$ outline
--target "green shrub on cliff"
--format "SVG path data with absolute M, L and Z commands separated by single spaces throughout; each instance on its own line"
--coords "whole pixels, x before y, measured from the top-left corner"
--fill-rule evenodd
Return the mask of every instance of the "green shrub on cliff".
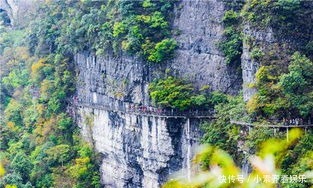
M 180 110 L 185 110 L 189 108 L 195 108 L 204 107 L 209 105 L 209 101 L 208 94 L 205 93 L 207 91 L 197 92 L 192 85 L 188 83 L 183 80 L 170 76 L 164 79 L 160 79 L 156 80 L 149 85 L 149 93 L 151 98 L 155 104 L 165 107 L 176 108 Z
M 225 39 L 219 43 L 219 47 L 224 54 L 226 58 L 226 62 L 229 64 L 230 63 L 236 63 L 236 61 L 240 61 L 240 59 L 242 52 L 242 38 L 240 32 L 239 32 L 233 27 L 227 27 L 226 29 L 225 27 L 224 35 Z
M 150 95 L 152 99 L 156 104 L 167 107 L 177 108 L 182 110 L 186 109 L 191 106 L 192 102 L 191 99 L 193 88 L 191 84 L 187 84 L 180 80 L 170 76 L 165 79 L 161 79 L 151 83 L 149 86 L 149 89 Z
M 232 10 L 229 10 L 225 12 L 224 15 L 223 20 L 222 20 L 225 25 L 228 26 L 239 24 L 239 17 L 238 13 Z
M 258 91 L 249 101 L 247 105 L 248 111 L 257 115 L 261 115 L 265 117 L 273 117 L 280 118 L 292 116 L 293 117 L 300 117 L 307 118 L 312 116 L 313 107 L 312 100 L 312 94 L 313 90 L 312 86 L 313 80 L 312 71 L 313 63 L 306 57 L 297 52 L 292 57 L 286 73 L 279 75 L 277 70 L 279 67 L 273 65 L 269 66 L 261 66 L 256 74 L 256 81 L 255 86 Z
M 43 18 L 38 22 L 34 24 L 35 31 L 31 37 L 31 48 L 38 52 L 42 52 L 43 50 L 47 50 L 64 54 L 72 54 L 80 51 L 87 50 L 94 51 L 98 54 L 102 54 L 106 51 L 113 51 L 116 55 L 120 54 L 121 50 L 129 53 L 132 55 L 137 55 L 143 57 L 146 61 L 157 63 L 164 61 L 171 57 L 176 46 L 176 42 L 171 37 L 171 30 L 169 26 L 169 16 L 173 7 L 174 1 L 123 1 L 84 1 L 50 2 L 42 7 L 46 11 L 41 13 Z
M 193 109 L 206 109 L 213 108 L 215 105 L 226 102 L 228 100 L 225 94 L 217 91 L 212 92 L 208 92 L 209 87 L 205 86 L 199 90 L 195 89 L 192 85 L 185 81 L 171 76 L 169 76 L 164 79 L 158 79 L 153 81 L 149 86 L 149 94 L 153 102 L 157 105 L 164 107 L 175 108 L 180 110 Z
M 313 63 L 306 57 L 297 52 L 292 56 L 292 60 L 288 68 L 289 72 L 281 76 L 279 85 L 281 86 L 283 91 L 287 98 L 291 103 L 292 107 L 296 110 L 296 113 L 304 117 L 312 115 L 313 109 Z
M 176 48 L 177 44 L 175 40 L 171 39 L 165 39 L 155 45 L 154 49 L 152 49 L 149 53 L 148 59 L 149 61 L 158 63 L 169 59 L 173 56 L 174 49 Z
M 229 11 L 226 11 L 223 18 L 223 22 L 225 26 L 225 29 L 223 35 L 223 39 L 217 44 L 220 49 L 224 54 L 226 58 L 226 63 L 230 64 L 239 64 L 241 55 L 242 53 L 242 35 L 240 29 L 240 17 L 238 13 L 232 10 L 227 10 Z

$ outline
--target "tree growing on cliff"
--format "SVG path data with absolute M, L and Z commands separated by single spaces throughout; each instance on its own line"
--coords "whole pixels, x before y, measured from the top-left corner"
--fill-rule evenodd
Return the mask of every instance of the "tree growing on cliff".
M 191 84 L 187 84 L 182 81 L 171 76 L 170 76 L 165 79 L 161 79 L 157 80 L 156 81 L 151 83 L 149 86 L 150 95 L 152 99 L 156 104 L 166 107 L 177 108 L 181 110 L 187 109 L 192 103 L 191 98 L 193 89 Z
M 289 101 L 291 102 L 292 106 L 301 116 L 306 117 L 309 115 L 312 115 L 313 109 L 313 63 L 306 57 L 297 52 L 292 56 L 291 64 L 288 67 L 289 72 L 281 76 L 279 85 L 281 86 L 284 93 Z

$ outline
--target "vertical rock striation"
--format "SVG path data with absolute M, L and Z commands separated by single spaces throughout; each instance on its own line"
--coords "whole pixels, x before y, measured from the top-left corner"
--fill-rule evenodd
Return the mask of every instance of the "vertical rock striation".
M 98 57 L 87 53 L 75 55 L 75 61 L 77 73 L 77 89 L 78 97 L 86 102 L 93 102 L 104 103 L 107 101 L 101 101 L 100 97 L 104 95 L 106 96 L 136 103 L 149 104 L 148 93 L 148 85 L 150 73 L 149 72 L 151 68 L 136 58 L 127 56 L 115 57 L 110 55 Z
M 182 0 L 175 6 L 174 15 L 173 27 L 179 34 L 175 37 L 179 45 L 176 55 L 171 66 L 176 71 L 178 75 L 194 82 L 194 84 L 200 87 L 204 85 L 210 86 L 212 90 L 219 90 L 227 93 L 234 94 L 240 90 L 241 84 L 241 71 L 226 64 L 224 55 L 219 50 L 217 44 L 222 40 L 223 34 L 223 25 L 222 20 L 225 10 L 223 2 L 219 0 Z
M 22 27 L 29 23 L 30 20 L 34 18 L 30 15 L 37 11 L 38 6 L 45 0 L 0 0 L 0 12 L 4 10 L 7 14 L 10 20 L 10 25 L 15 26 Z
M 102 155 L 101 172 L 103 184 L 107 187 L 159 187 L 167 180 L 169 175 L 183 168 L 187 168 L 188 163 L 193 150 L 197 144 L 200 136 L 200 131 L 198 127 L 199 122 L 196 120 L 190 120 L 189 130 L 186 130 L 187 119 L 181 119 L 136 115 L 98 109 L 84 107 L 76 109 L 79 116 L 77 120 L 84 138 L 93 144 L 96 151 Z
M 261 50 L 265 50 L 266 48 L 267 47 L 273 45 L 274 42 L 276 42 L 275 38 L 274 38 L 272 30 L 269 28 L 266 30 L 259 30 L 249 26 L 249 24 L 245 24 L 243 33 L 244 33 L 246 40 L 243 41 L 243 52 L 241 58 L 241 65 L 242 73 L 243 87 L 242 85 L 243 91 L 243 97 L 245 101 L 247 101 L 256 93 L 256 89 L 254 88 L 249 87 L 249 84 L 251 84 L 255 82 L 255 75 L 257 71 L 260 66 L 260 62 L 256 59 L 251 58 L 252 43 L 258 44 Z
M 81 131 L 82 136 L 94 146 L 95 150 L 102 155 L 101 171 L 102 177 L 102 181 L 106 187 L 158 187 L 168 179 L 169 175 L 183 168 L 187 170 L 190 165 L 193 150 L 198 143 L 201 136 L 201 132 L 199 126 L 201 120 L 193 119 L 189 120 L 185 118 L 164 117 L 130 114 L 112 109 L 98 109 L 96 105 L 101 104 L 104 106 L 109 104 L 117 106 L 125 101 L 139 103 L 148 103 L 146 90 L 147 84 L 145 75 L 146 67 L 134 59 L 128 57 L 118 58 L 114 58 L 108 55 L 107 57 L 97 57 L 87 54 L 77 54 L 75 59 L 77 70 L 77 96 L 78 104 L 85 104 L 76 109 L 76 119 Z M 120 96 L 124 99 L 112 101 L 112 98 L 118 98 L 115 93 L 123 91 L 127 92 Z M 122 81 L 126 79 L 128 83 L 120 89 Z M 116 86 L 107 80 L 116 80 Z
M 238 93 L 241 83 L 241 71 L 226 64 L 224 56 L 218 49 L 217 44 L 222 38 L 223 29 L 222 22 L 224 11 L 224 4 L 218 0 L 181 0 L 175 6 L 173 21 L 173 27 L 179 34 L 175 36 L 179 45 L 173 60 L 162 65 L 153 65 L 146 63 L 135 57 L 131 57 L 121 54 L 118 58 L 108 54 L 102 57 L 87 53 L 77 54 L 74 59 L 77 73 L 77 93 L 78 103 L 89 105 L 85 106 L 82 105 L 76 109 L 76 119 L 81 130 L 83 137 L 93 145 L 95 149 L 102 155 L 101 172 L 102 181 L 106 187 L 159 187 L 175 172 L 184 169 L 183 173 L 186 179 L 190 175 L 191 165 L 190 161 L 201 136 L 199 125 L 202 120 L 196 119 L 151 116 L 126 113 L 109 109 L 99 109 L 94 104 L 106 104 L 111 103 L 110 98 L 118 99 L 121 103 L 127 102 L 145 105 L 150 105 L 148 93 L 148 84 L 153 78 L 157 77 L 168 68 L 177 76 L 188 79 L 198 87 L 209 85 L 212 90 L 218 90 L 232 94 Z

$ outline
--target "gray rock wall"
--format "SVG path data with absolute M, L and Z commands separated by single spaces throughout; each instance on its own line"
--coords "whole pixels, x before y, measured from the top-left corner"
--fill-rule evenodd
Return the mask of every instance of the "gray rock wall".
M 145 65 L 140 61 L 134 58 L 123 56 L 120 58 L 114 58 L 110 55 L 103 57 L 97 57 L 90 54 L 77 54 L 75 58 L 75 62 L 77 74 L 77 101 L 76 116 L 76 120 L 80 128 L 83 138 L 94 146 L 95 150 L 102 155 L 101 172 L 102 181 L 106 187 L 159 187 L 175 172 L 185 169 L 184 176 L 190 175 L 191 163 L 194 149 L 198 144 L 202 134 L 199 127 L 201 121 L 197 119 L 188 120 L 185 118 L 171 118 L 134 114 L 116 110 L 120 106 L 123 101 L 128 103 L 131 102 L 145 105 L 149 105 L 148 94 L 147 89 L 150 78 L 146 76 L 152 68 Z M 117 108 L 111 109 L 99 108 L 99 106 L 117 106 Z M 117 99 L 112 102 L 112 98 Z
M 218 90 L 232 94 L 238 93 L 242 84 L 241 77 L 241 71 L 227 65 L 224 56 L 218 49 L 216 44 L 222 39 L 223 28 L 221 20 L 224 13 L 224 6 L 222 2 L 217 0 L 194 0 L 182 0 L 176 4 L 174 12 L 173 27 L 180 34 L 175 36 L 179 45 L 173 60 L 159 65 L 148 64 L 135 57 L 124 55 L 117 57 L 108 54 L 102 57 L 86 53 L 77 54 L 74 60 L 77 73 L 77 93 L 78 103 L 89 104 L 88 106 L 81 106 L 76 109 L 77 122 L 85 139 L 94 145 L 95 150 L 102 154 L 101 173 L 102 181 L 106 187 L 145 187 L 149 188 L 158 187 L 168 179 L 175 172 L 182 170 L 182 176 L 186 178 L 190 177 L 191 162 L 193 151 L 201 136 L 200 126 L 200 119 L 170 118 L 131 114 L 107 109 L 98 109 L 93 103 L 105 105 L 110 97 L 123 101 L 146 105 L 151 105 L 148 94 L 148 85 L 150 81 L 164 73 L 165 69 L 169 69 L 177 76 L 189 80 L 198 87 L 209 85 L 212 90 Z
M 241 88 L 242 81 L 241 78 L 241 70 L 236 70 L 236 67 L 231 67 L 225 63 L 225 57 L 218 49 L 217 43 L 222 39 L 223 33 L 223 27 L 222 20 L 225 9 L 223 2 L 219 0 L 183 0 L 175 6 L 174 15 L 173 28 L 178 31 L 179 35 L 175 36 L 179 46 L 176 55 L 171 66 L 177 72 L 178 76 L 187 78 L 200 87 L 207 84 L 213 90 L 218 90 L 232 94 L 238 93 Z
M 150 72 L 151 68 L 136 58 L 126 56 L 118 57 L 114 57 L 110 55 L 98 57 L 87 53 L 82 54 L 78 54 L 75 56 L 75 60 L 77 75 L 77 94 L 80 99 L 86 102 L 96 101 L 97 95 L 103 95 L 114 98 L 136 103 L 149 104 L 148 91 L 148 83 L 150 79 Z
M 12 27 L 13 26 L 23 27 L 26 23 L 27 25 L 32 18 L 32 14 L 37 11 L 36 10 L 40 4 L 40 3 L 44 1 L 45 0 L 0 0 L 0 9 L 6 11 L 10 19 Z
M 265 30 L 259 30 L 249 26 L 249 24 L 245 24 L 243 34 L 244 32 L 245 39 L 243 42 L 243 52 L 241 58 L 242 77 L 243 83 L 242 90 L 243 88 L 243 97 L 245 101 L 247 101 L 255 94 L 257 90 L 253 87 L 249 86 L 251 84 L 255 83 L 255 75 L 261 64 L 258 60 L 252 58 L 251 56 L 252 46 L 256 44 L 259 48 L 259 49 L 265 52 L 267 51 L 269 47 L 273 45 L 276 41 L 277 42 L 274 36 L 273 31 L 269 28 Z
M 13 18 L 13 14 L 12 5 L 10 4 L 9 3 L 7 0 L 0 0 L 0 9 L 5 10 L 8 15 L 12 23 Z
M 81 129 L 81 133 L 86 140 L 93 144 L 95 150 L 103 156 L 101 166 L 101 173 L 102 181 L 105 187 L 147 187 L 149 188 L 160 187 L 168 178 L 173 173 L 183 169 L 186 178 L 190 171 L 187 170 L 191 168 L 190 162 L 194 149 L 197 145 L 200 136 L 199 121 L 195 119 L 180 119 L 160 117 L 134 115 L 111 111 L 102 110 L 84 107 L 76 109 L 78 114 L 77 121 Z

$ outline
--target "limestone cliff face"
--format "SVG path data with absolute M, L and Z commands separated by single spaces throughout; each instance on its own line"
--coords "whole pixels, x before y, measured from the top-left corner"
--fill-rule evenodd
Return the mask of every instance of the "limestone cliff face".
M 149 78 L 145 76 L 150 69 L 144 65 L 139 61 L 131 57 L 113 58 L 109 55 L 105 57 L 98 57 L 88 54 L 77 54 L 75 59 L 77 70 L 77 97 L 76 120 L 81 129 L 81 133 L 85 140 L 93 144 L 96 151 L 102 154 L 101 173 L 102 177 L 102 181 L 106 187 L 158 187 L 168 179 L 169 175 L 184 168 L 186 176 L 190 172 L 191 164 L 190 166 L 193 151 L 198 144 L 201 137 L 201 132 L 199 127 L 200 119 L 194 119 L 156 116 L 154 115 L 144 115 L 128 113 L 117 109 L 123 109 L 124 104 L 134 103 L 148 105 L 149 101 L 147 97 L 147 81 Z
M 249 84 L 251 84 L 255 82 L 255 75 L 257 71 L 260 66 L 260 62 L 258 60 L 251 57 L 252 43 L 257 44 L 260 48 L 260 50 L 265 51 L 267 50 L 267 47 L 271 46 L 277 41 L 274 36 L 273 31 L 269 28 L 264 30 L 259 30 L 249 26 L 249 24 L 245 24 L 243 32 L 245 36 L 246 40 L 243 41 L 243 52 L 241 58 L 242 77 L 243 83 L 242 90 L 243 88 L 243 97 L 245 101 L 247 101 L 256 93 L 256 89 L 254 88 L 249 87 Z
M 171 66 L 177 71 L 178 75 L 189 79 L 199 86 L 208 85 L 214 90 L 219 90 L 224 92 L 233 94 L 238 92 L 241 87 L 241 72 L 233 67 L 231 67 L 225 63 L 225 58 L 222 53 L 218 49 L 218 42 L 222 40 L 223 32 L 223 27 L 222 20 L 225 10 L 223 2 L 219 0 L 184 0 L 176 5 L 174 12 L 175 17 L 173 24 L 174 29 L 178 30 L 179 34 L 176 38 L 179 44 L 179 47 L 176 53 L 176 56 Z
M 287 69 L 289 62 L 291 54 L 297 51 L 297 45 L 294 41 L 289 38 L 284 38 L 280 37 L 278 33 L 274 31 L 271 27 L 263 28 L 253 27 L 248 22 L 243 25 L 243 31 L 245 40 L 243 42 L 243 52 L 241 58 L 242 77 L 243 83 L 242 87 L 244 100 L 247 101 L 258 91 L 255 88 L 251 87 L 251 84 L 255 83 L 255 76 L 260 66 L 279 65 L 281 70 Z M 253 57 L 253 51 L 256 49 L 263 53 L 262 57 L 258 58 Z
M 148 85 L 151 80 L 160 76 L 166 69 L 170 69 L 176 76 L 188 79 L 197 86 L 209 85 L 212 90 L 219 90 L 230 94 L 238 93 L 241 87 L 241 72 L 226 64 L 223 54 L 218 50 L 217 43 L 222 39 L 223 27 L 221 19 L 224 13 L 224 6 L 222 2 L 217 0 L 198 1 L 182 0 L 176 4 L 174 9 L 173 28 L 179 32 L 175 37 L 179 45 L 173 61 L 158 65 L 148 64 L 135 57 L 131 57 L 123 54 L 118 57 L 114 57 L 109 54 L 100 57 L 89 53 L 81 53 L 76 55 L 74 59 L 77 73 L 77 92 L 78 104 L 76 110 L 76 119 L 84 138 L 92 144 L 96 150 L 102 155 L 101 172 L 102 181 L 105 187 L 146 187 L 150 188 L 159 187 L 174 173 L 182 169 L 185 179 L 190 175 L 191 165 L 191 160 L 195 146 L 197 146 L 201 137 L 200 125 L 201 119 L 192 119 L 185 117 L 161 117 L 152 115 L 134 114 L 107 108 L 101 108 L 101 106 L 119 106 L 127 102 L 145 105 L 151 105 L 148 93 Z
M 283 18 L 284 13 L 278 10 L 273 11 L 266 19 L 269 19 L 268 23 L 264 24 L 264 20 L 253 21 L 248 18 L 243 18 L 243 22 L 241 25 L 243 29 L 244 40 L 243 43 L 243 52 L 241 60 L 243 87 L 243 93 L 245 101 L 249 100 L 256 90 L 247 86 L 255 81 L 255 75 L 260 66 L 274 66 L 280 69 L 276 71 L 280 74 L 287 72 L 288 66 L 290 63 L 290 58 L 294 52 L 298 51 L 308 57 L 312 58 L 312 52 L 310 47 L 312 39 L 312 24 L 310 24 L 313 17 L 313 13 L 312 11 L 313 5 L 312 1 L 299 1 L 299 7 L 287 14 L 292 15 L 292 19 Z M 254 54 L 256 48 L 263 53 L 262 57 L 256 58 Z M 243 10 L 248 8 L 251 4 L 249 6 L 249 1 L 246 1 L 247 3 Z
M 0 9 L 1 9 L 7 13 L 8 17 L 9 17 L 11 22 L 13 21 L 13 12 L 14 12 L 12 8 L 13 7 L 15 7 L 15 5 L 13 5 L 6 0 L 1 0 L 0 3 Z
M 23 26 L 26 22 L 27 24 L 30 18 L 31 18 L 31 14 L 34 13 L 37 7 L 43 0 L 0 0 L 0 9 L 1 9 L 6 12 L 10 19 L 11 25 L 14 26 Z
M 85 53 L 75 55 L 75 61 L 77 73 L 77 93 L 79 98 L 87 102 L 98 102 L 102 103 L 107 101 L 103 100 L 101 102 L 101 96 L 106 96 L 130 102 L 136 103 L 149 104 L 148 93 L 148 85 L 151 74 L 150 72 L 152 68 L 135 57 L 124 56 L 118 57 L 114 57 L 110 55 L 98 57 L 94 55 Z
M 96 151 L 102 153 L 101 173 L 102 181 L 105 187 L 159 187 L 168 179 L 169 175 L 181 169 L 185 169 L 184 174 L 188 175 L 188 168 L 190 171 L 190 161 L 193 150 L 197 144 L 200 135 L 199 134 L 198 120 L 190 119 L 192 120 L 160 117 L 152 117 L 140 115 L 129 114 L 107 110 L 96 109 L 92 108 L 82 107 L 77 109 L 79 116 L 77 119 L 85 139 L 93 143 Z

